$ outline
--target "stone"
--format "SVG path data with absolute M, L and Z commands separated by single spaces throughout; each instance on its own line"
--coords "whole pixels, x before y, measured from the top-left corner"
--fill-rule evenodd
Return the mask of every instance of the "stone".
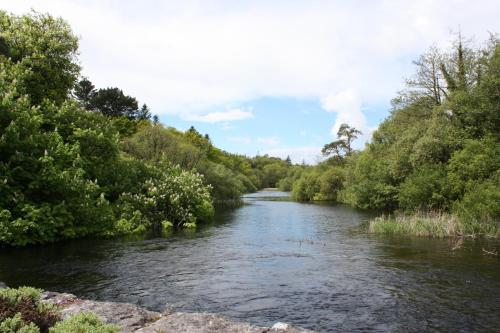
M 136 331 L 136 333 L 155 333 L 159 332 L 168 333 L 219 333 L 217 332 L 231 333 L 314 333 L 312 331 L 296 328 L 284 323 L 277 323 L 271 328 L 255 326 L 247 323 L 232 321 L 222 316 L 208 313 L 186 313 L 176 312 L 176 313 L 165 315 L 158 320 Z
M 279 322 L 275 323 L 271 328 L 273 329 L 280 330 L 285 330 L 289 329 L 289 325 L 285 323 Z
M 155 333 L 159 332 L 172 333 L 213 333 L 217 332 L 238 333 L 261 333 L 267 331 L 263 328 L 253 326 L 249 324 L 232 322 L 218 315 L 203 313 L 181 313 L 177 312 L 163 317 L 155 322 L 144 327 L 136 331 L 136 333 Z
M 208 313 L 189 313 L 175 312 L 172 307 L 166 306 L 164 313 L 149 311 L 132 304 L 115 302 L 105 302 L 79 299 L 74 295 L 66 293 L 44 292 L 41 297 L 44 301 L 57 304 L 64 319 L 81 312 L 94 312 L 103 322 L 115 324 L 120 327 L 120 332 L 153 333 L 214 333 L 218 332 L 231 333 L 313 333 L 311 331 L 293 327 L 287 323 L 278 322 L 270 328 L 257 326 L 230 320 L 222 316 Z
M 111 302 L 104 302 L 78 299 L 75 295 L 69 294 L 62 294 L 50 292 L 42 294 L 42 299 L 54 304 L 62 306 L 60 312 L 64 319 L 81 312 L 94 312 L 104 323 L 111 323 L 119 326 L 122 332 L 133 332 L 150 322 L 157 320 L 161 317 L 161 313 L 146 310 L 135 305 L 127 303 Z

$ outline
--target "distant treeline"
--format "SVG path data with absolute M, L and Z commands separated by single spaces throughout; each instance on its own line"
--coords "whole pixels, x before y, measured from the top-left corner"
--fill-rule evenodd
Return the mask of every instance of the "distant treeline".
M 213 202 L 238 199 L 242 193 L 276 185 L 286 174 L 290 165 L 289 161 L 265 156 L 250 158 L 225 152 L 213 146 L 208 135 L 202 135 L 193 128 L 185 132 L 162 126 L 146 105 L 139 106 L 138 101 L 118 88 L 96 89 L 90 80 L 81 77 L 77 58 L 78 40 L 66 22 L 48 15 L 35 13 L 16 17 L 0 10 L 0 245 L 22 245 L 43 243 L 88 236 L 109 236 L 178 227 L 190 227 L 213 216 Z
M 500 68 L 500 45 L 496 36 L 492 36 L 482 48 L 473 48 L 459 36 L 451 50 L 431 49 L 414 62 L 416 67 L 415 75 L 406 81 L 407 86 L 392 102 L 392 109 L 389 117 L 381 123 L 371 140 L 361 152 L 352 149 L 352 142 L 361 132 L 345 124 L 340 127 L 337 140 L 323 147 L 323 154 L 329 158 L 315 167 L 292 166 L 286 178 L 278 182 L 281 190 L 291 190 L 295 199 L 303 201 L 328 200 L 345 203 L 361 208 L 408 214 L 435 213 L 448 213 L 458 218 L 461 232 L 465 234 L 483 234 L 500 236 Z

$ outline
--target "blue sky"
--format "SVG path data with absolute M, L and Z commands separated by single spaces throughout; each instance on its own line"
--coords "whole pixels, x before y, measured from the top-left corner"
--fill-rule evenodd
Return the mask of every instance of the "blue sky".
M 411 62 L 431 46 L 448 47 L 458 28 L 476 44 L 486 39 L 489 32 L 498 32 L 500 28 L 498 1 L 440 0 L 404 1 L 389 0 L 319 1 L 193 1 L 57 0 L 0 0 L 0 8 L 18 14 L 25 13 L 32 9 L 62 17 L 69 22 L 80 39 L 80 61 L 84 74 L 98 87 L 116 86 L 148 105 L 164 124 L 184 130 L 193 125 L 202 133 L 208 133 L 216 145 L 231 152 L 253 155 L 260 153 L 283 157 L 290 155 L 294 162 L 316 162 L 323 145 L 332 140 L 339 125 L 345 122 L 365 132 L 355 145 L 362 147 L 378 124 L 388 115 L 390 100 L 403 86 L 404 78 L 412 75 L 413 68 Z
M 252 115 L 241 120 L 214 122 L 186 120 L 179 117 L 166 115 L 160 117 L 163 124 L 185 130 L 193 124 L 201 133 L 208 133 L 216 146 L 221 147 L 229 151 L 242 153 L 251 156 L 258 154 L 268 154 L 283 157 L 288 155 L 293 156 L 296 162 L 306 161 L 310 163 L 316 162 L 320 156 L 319 149 L 326 143 L 332 140 L 331 130 L 336 118 L 335 114 L 324 110 L 320 101 L 313 98 L 271 97 L 264 97 L 239 103 L 237 107 L 226 109 L 230 112 L 232 110 L 239 110 Z M 362 108 L 369 128 L 374 128 L 386 117 L 389 106 L 389 102 L 374 106 L 370 109 Z M 209 115 L 219 111 L 219 107 L 207 111 Z M 358 140 L 357 147 L 362 147 L 362 142 Z

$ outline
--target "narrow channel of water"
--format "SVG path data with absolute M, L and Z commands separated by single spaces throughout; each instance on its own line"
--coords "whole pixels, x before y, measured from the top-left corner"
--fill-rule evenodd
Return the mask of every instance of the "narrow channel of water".
M 342 205 L 302 204 L 286 200 L 286 192 L 260 192 L 244 197 L 247 204 L 240 208 L 218 212 L 215 223 L 195 231 L 179 232 L 168 237 L 142 240 L 108 240 L 80 241 L 23 249 L 0 250 L 0 279 L 10 286 L 31 285 L 49 290 L 70 292 L 85 298 L 131 302 L 160 312 L 167 303 L 180 311 L 201 311 L 219 313 L 238 320 L 267 325 L 282 321 L 323 332 L 352 331 L 500 331 L 500 260 L 496 257 L 485 255 L 482 249 L 500 249 L 499 241 L 467 241 L 459 248 L 453 240 L 406 238 L 390 238 L 366 234 L 360 225 L 369 218 L 367 214 Z

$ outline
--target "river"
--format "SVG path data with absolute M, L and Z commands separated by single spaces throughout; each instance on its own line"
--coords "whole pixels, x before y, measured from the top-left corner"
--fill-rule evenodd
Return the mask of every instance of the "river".
M 218 211 L 214 223 L 194 231 L 183 231 L 161 238 L 75 241 L 31 248 L 0 250 L 0 280 L 10 286 L 29 285 L 55 291 L 71 292 L 83 298 L 131 302 L 160 312 L 167 304 L 179 311 L 220 313 L 234 319 L 264 325 L 282 321 L 321 332 L 372 331 L 500 331 L 500 259 L 487 254 L 482 250 L 500 249 L 498 241 L 464 241 L 462 245 L 455 240 L 386 237 L 367 234 L 363 225 L 371 215 L 342 205 L 304 204 L 287 200 L 285 192 L 259 192 L 244 197 L 246 204 L 239 208 Z

